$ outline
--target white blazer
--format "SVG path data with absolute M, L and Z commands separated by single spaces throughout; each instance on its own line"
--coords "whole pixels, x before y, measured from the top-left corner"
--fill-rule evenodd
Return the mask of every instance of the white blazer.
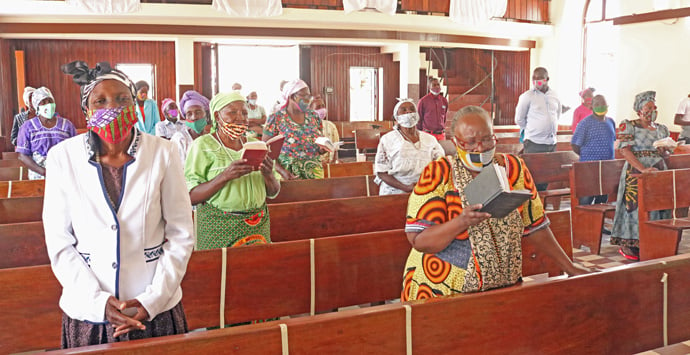
M 66 140 L 50 149 L 47 160 L 50 167 L 46 177 L 43 218 L 47 248 L 53 271 L 63 288 L 59 303 L 62 310 L 71 318 L 96 323 L 106 322 L 104 311 L 107 300 L 111 295 L 122 301 L 136 298 L 148 312 L 151 319 L 179 303 L 182 297 L 180 285 L 195 243 L 192 231 L 192 209 L 177 149 L 173 144 L 163 139 L 135 131 L 135 136 L 127 153 L 135 158 L 125 165 L 120 209 L 116 212 L 112 209 L 103 182 L 101 167 L 95 162 L 88 140 L 88 132 Z

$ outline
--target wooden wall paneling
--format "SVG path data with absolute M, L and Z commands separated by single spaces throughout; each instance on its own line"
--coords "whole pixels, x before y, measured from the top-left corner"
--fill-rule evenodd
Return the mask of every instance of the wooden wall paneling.
M 16 39 L 10 41 L 10 50 L 21 50 L 25 51 L 26 75 L 26 84 L 35 87 L 45 86 L 51 89 L 56 99 L 57 111 L 63 116 L 71 120 L 77 128 L 85 128 L 85 120 L 79 104 L 79 87 L 72 81 L 71 77 L 62 73 L 60 69 L 60 65 L 76 60 L 85 60 L 89 66 L 94 66 L 97 62 L 108 61 L 114 66 L 120 63 L 136 64 L 149 63 L 155 65 L 155 98 L 159 104 L 166 97 L 175 97 L 176 90 L 175 57 L 174 42 L 152 41 L 107 41 L 85 40 L 42 40 Z M 16 105 L 10 106 L 16 109 Z
M 329 118 L 334 121 L 349 121 L 349 90 L 350 86 L 349 77 L 349 68 L 355 66 L 383 68 L 383 98 L 383 112 L 381 116 L 384 120 L 392 120 L 393 108 L 399 96 L 399 63 L 393 61 L 392 54 L 380 53 L 379 47 L 339 46 L 311 46 L 311 89 L 313 93 L 322 92 L 324 87 L 334 87 L 334 93 L 327 96 L 329 111 Z
M 210 99 L 213 95 L 214 91 L 213 73 L 214 49 L 214 45 L 210 43 L 200 42 L 194 42 L 195 60 L 195 73 L 194 90 L 200 93 Z
M 12 84 L 13 80 L 12 71 L 13 73 L 13 66 L 12 57 L 9 45 L 9 40 L 0 38 L 0 94 L 0 121 L 0 131 L 2 136 L 6 138 L 0 147 L 0 151 L 9 151 L 13 150 L 10 140 L 10 136 L 14 113 L 13 109 L 15 106 L 12 101 L 16 94 Z
M 194 42 L 193 46 L 194 50 L 194 90 L 198 92 L 203 92 L 203 83 L 204 79 L 203 64 L 203 53 L 202 55 L 203 48 L 203 44 L 200 42 Z M 181 96 L 184 92 L 180 91 Z M 177 100 L 181 99 L 178 96 Z
M 25 79 L 25 70 L 24 51 L 14 51 L 15 66 L 15 73 L 16 83 L 15 88 L 17 95 L 16 95 L 19 108 L 24 107 L 23 94 L 26 80 Z M 28 107 L 25 108 L 28 109 Z
M 299 72 L 300 78 L 307 83 L 310 88 L 312 95 L 323 92 L 320 90 L 318 91 L 313 88 L 312 89 L 311 71 L 311 50 L 310 46 L 304 46 L 300 45 L 299 50 Z
M 495 79 L 496 97 L 497 101 L 498 119 L 496 123 L 500 125 L 514 125 L 515 108 L 520 94 L 526 91 L 530 88 L 530 56 L 529 51 L 516 52 L 500 51 L 496 51 L 495 56 L 498 64 L 494 75 Z

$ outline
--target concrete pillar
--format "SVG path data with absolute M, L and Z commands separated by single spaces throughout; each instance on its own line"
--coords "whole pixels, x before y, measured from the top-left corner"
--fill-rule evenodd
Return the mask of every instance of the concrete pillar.
M 400 98 L 411 98 L 416 100 L 420 97 L 419 88 L 419 83 L 420 55 L 419 56 L 420 48 L 419 44 L 409 43 L 411 44 L 402 44 L 400 54 Z
M 194 85 L 194 40 L 190 38 L 181 38 L 179 37 L 175 39 L 176 85 L 176 99 L 180 97 L 182 93 L 180 87 L 189 87 Z

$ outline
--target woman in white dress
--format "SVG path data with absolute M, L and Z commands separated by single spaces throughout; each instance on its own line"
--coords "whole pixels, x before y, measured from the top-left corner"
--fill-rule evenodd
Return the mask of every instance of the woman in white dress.
M 379 195 L 384 195 L 404 193 L 408 193 L 412 191 L 422 171 L 430 162 L 443 156 L 445 151 L 434 137 L 428 133 L 417 130 L 416 125 L 419 119 L 416 106 L 411 99 L 401 99 L 394 108 L 394 117 L 397 123 L 392 131 L 382 136 L 377 149 L 374 166 L 374 172 L 377 177 L 375 181 L 380 185 Z

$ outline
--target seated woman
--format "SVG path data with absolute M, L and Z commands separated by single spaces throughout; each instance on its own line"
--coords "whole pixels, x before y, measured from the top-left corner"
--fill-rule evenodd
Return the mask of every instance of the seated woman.
M 281 109 L 270 116 L 265 126 L 262 139 L 266 141 L 275 136 L 281 134 L 286 138 L 276 165 L 276 169 L 285 180 L 324 178 L 324 171 L 319 157 L 326 152 L 315 143 L 315 139 L 323 134 L 321 120 L 316 112 L 308 108 L 311 98 L 310 89 L 304 81 L 297 79 L 287 83 L 283 90 L 283 105 Z
M 36 112 L 37 116 L 23 123 L 19 130 L 15 151 L 19 153 L 19 160 L 30 169 L 28 175 L 30 180 L 44 179 L 46 172 L 46 158 L 49 151 L 57 144 L 67 139 L 76 135 L 76 129 L 72 122 L 59 116 L 55 111 L 56 105 L 52 94 L 49 89 L 45 87 L 41 87 L 33 92 L 32 96 L 32 104 Z
M 654 141 L 669 137 L 669 131 L 666 126 L 655 122 L 657 117 L 657 108 L 655 104 L 655 91 L 646 91 L 635 96 L 634 107 L 638 117 L 634 120 L 624 120 L 619 126 L 617 132 L 620 153 L 626 161 L 623 168 L 619 182 L 613 228 L 610 240 L 611 245 L 620 245 L 619 253 L 626 258 L 635 261 L 639 260 L 639 227 L 637 197 L 637 178 L 631 175 L 651 171 L 668 169 L 664 159 L 670 152 L 665 148 L 656 149 L 653 145 Z M 652 211 L 650 215 L 650 220 L 670 218 L 670 211 Z
M 165 119 L 157 123 L 155 127 L 155 135 L 170 140 L 175 133 L 185 131 L 186 127 L 184 123 L 181 119 L 177 104 L 173 99 L 167 98 L 163 100 L 161 107 L 161 111 Z
M 170 139 L 178 148 L 181 160 L 184 165 L 190 147 L 193 141 L 202 135 L 208 133 L 211 127 L 210 123 L 208 119 L 209 113 L 209 101 L 206 97 L 195 91 L 191 90 L 185 92 L 180 100 L 180 106 L 186 127 L 172 135 Z
M 323 136 L 328 138 L 334 144 L 340 141 L 339 133 L 335 124 L 328 119 L 328 111 L 324 99 L 320 96 L 314 96 L 308 108 L 317 113 L 322 123 L 322 130 Z M 321 162 L 327 163 L 331 163 L 335 162 L 337 155 L 337 151 L 335 152 L 328 152 L 322 155 Z
M 62 71 L 74 76 L 73 80 L 81 86 L 81 104 L 89 131 L 55 146 L 48 154 L 48 173 L 46 177 L 43 217 L 47 250 L 53 271 L 63 288 L 59 304 L 64 313 L 62 319 L 62 347 L 68 348 L 184 333 L 187 329 L 180 287 L 194 244 L 189 196 L 184 187 L 184 178 L 175 147 L 168 141 L 143 133 L 133 128 L 137 120 L 134 84 L 126 75 L 102 62 L 90 70 L 84 62 L 78 61 L 63 65 Z
M 243 145 L 247 140 L 245 133 L 247 129 L 247 105 L 243 96 L 236 92 L 216 94 L 210 102 L 210 108 L 213 119 L 213 127 L 210 134 L 201 136 L 192 143 L 185 165 L 185 175 L 192 204 L 197 205 L 197 241 L 196 250 L 208 249 L 270 243 L 270 220 L 265 198 L 274 198 L 279 193 L 280 185 L 274 174 L 273 161 L 267 156 L 257 170 L 241 157 Z
M 521 237 L 531 238 L 544 253 L 552 258 L 568 275 L 578 275 L 589 271 L 573 264 L 554 239 L 530 173 L 519 157 L 507 154 L 495 154 L 496 141 L 489 114 L 481 107 L 469 106 L 458 111 L 453 119 L 452 130 L 458 155 L 440 158 L 426 167 L 409 198 L 406 229 L 407 237 L 413 248 L 408 257 L 404 271 L 403 291 L 401 297 L 403 301 L 428 298 L 462 292 L 482 291 L 514 284 L 520 280 L 522 268 L 521 257 Z M 503 218 L 491 218 L 490 214 L 478 211 L 482 205 L 467 205 L 464 188 L 484 167 L 493 163 L 505 168 L 512 189 L 527 189 L 532 191 L 532 198 L 523 205 Z
M 397 123 L 393 130 L 381 137 L 377 150 L 374 166 L 374 172 L 377 176 L 376 182 L 380 184 L 379 195 L 407 193 L 412 191 L 422 172 L 428 164 L 444 155 L 443 149 L 435 137 L 428 133 L 419 130 L 415 127 L 419 119 L 414 102 L 410 99 L 405 99 L 398 102 L 394 109 L 394 117 Z

